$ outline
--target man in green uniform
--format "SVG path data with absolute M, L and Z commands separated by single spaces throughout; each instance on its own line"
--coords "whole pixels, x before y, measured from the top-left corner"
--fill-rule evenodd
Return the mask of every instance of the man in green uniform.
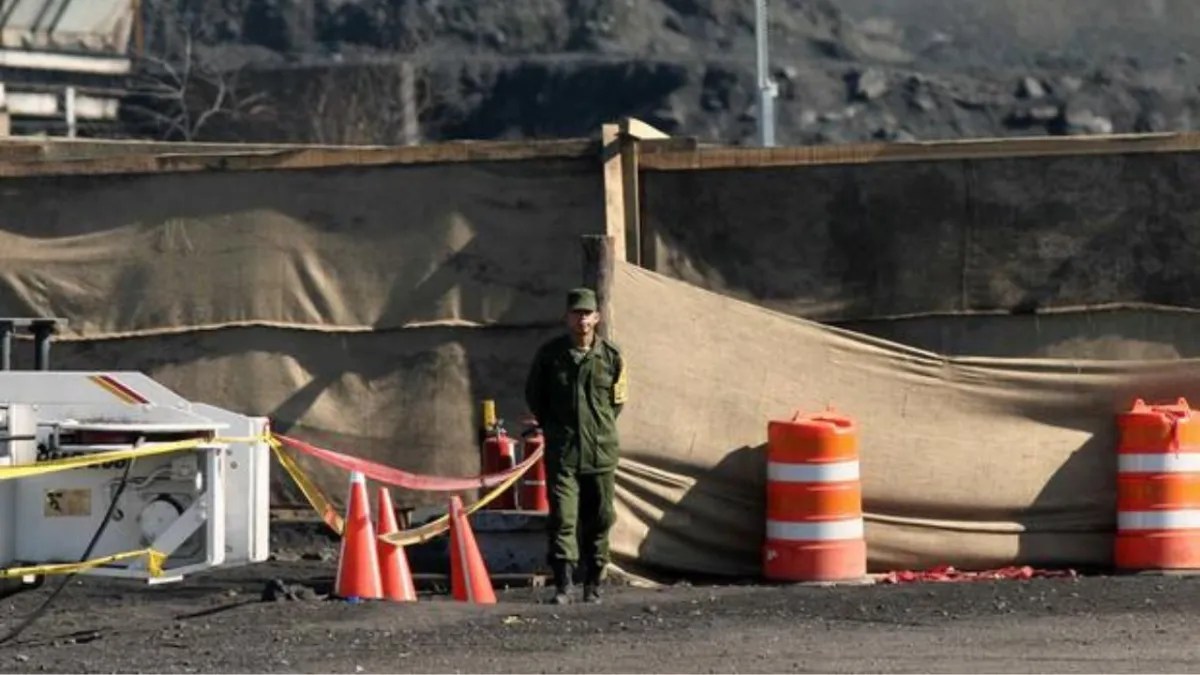
M 596 294 L 588 288 L 577 288 L 567 293 L 567 334 L 549 341 L 537 351 L 526 382 L 526 401 L 544 433 L 550 510 L 548 527 L 549 561 L 554 572 L 556 591 L 553 601 L 561 605 L 569 602 L 575 567 L 582 565 L 585 602 L 598 602 L 600 577 L 608 561 L 608 533 L 614 522 L 614 482 L 619 453 L 616 422 L 627 397 L 627 372 L 620 353 L 613 343 L 596 335 L 599 318 Z

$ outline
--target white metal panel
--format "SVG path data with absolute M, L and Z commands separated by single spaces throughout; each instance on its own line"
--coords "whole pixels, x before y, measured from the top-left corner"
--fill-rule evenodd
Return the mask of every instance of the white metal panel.
M 9 566 L 15 559 L 18 522 L 12 515 L 16 509 L 16 483 L 12 481 L 0 481 L 0 566 Z M 30 406 L 7 406 L 0 408 L 0 438 L 8 439 L 32 436 L 36 434 L 36 419 Z M 27 440 L 0 440 L 0 466 L 8 466 L 32 462 L 36 451 L 35 442 Z
M 142 373 L 123 371 L 0 371 L 0 402 L 51 404 L 112 404 L 121 402 L 111 392 L 90 378 L 94 376 L 106 376 L 156 406 L 166 406 L 185 410 L 191 408 L 190 402 Z
M 124 467 L 89 467 L 16 480 L 15 518 L 18 528 L 16 539 L 16 560 L 32 562 L 75 562 L 83 556 L 90 541 L 100 527 L 124 472 Z M 193 480 L 173 480 L 170 471 L 171 463 L 182 455 L 139 458 L 130 469 L 129 481 L 103 534 L 90 554 L 93 558 L 140 549 L 147 546 L 138 517 L 145 507 L 163 495 L 169 495 L 186 511 L 200 496 Z M 209 557 L 202 548 L 197 558 L 179 550 L 172 561 L 176 564 L 203 562 Z M 216 452 L 199 450 L 187 454 L 204 462 Z M 86 500 L 72 501 L 68 509 L 68 494 L 86 494 Z M 219 484 L 219 477 L 206 476 L 206 480 Z M 58 504 L 52 502 L 56 495 Z
M 237 497 L 226 499 L 225 539 L 227 561 L 235 563 L 261 562 L 266 560 L 269 554 L 270 447 L 264 442 L 249 443 L 232 443 L 226 453 L 225 483 L 228 494 Z M 229 425 L 225 433 L 230 437 L 253 438 L 262 436 L 268 429 L 268 419 L 241 416 L 209 405 L 195 404 L 196 412 Z
M 171 549 L 164 578 L 149 579 L 143 559 L 92 569 L 84 574 L 138 578 L 155 583 L 175 580 L 206 569 L 264 561 L 269 557 L 269 446 L 261 440 L 269 421 L 186 400 L 138 372 L 99 373 L 46 371 L 0 371 L 0 408 L 13 399 L 29 405 L 28 425 L 39 441 L 27 443 L 27 455 L 15 463 L 30 464 L 36 462 L 39 442 L 66 456 L 115 449 L 105 445 L 69 445 L 73 428 L 135 431 L 216 432 L 221 436 L 248 440 L 135 459 L 116 512 L 90 556 L 95 557 L 141 549 L 154 544 Z M 103 522 L 125 465 L 86 467 L 0 482 L 0 548 L 0 564 L 70 562 L 78 560 Z M 150 506 L 150 519 L 143 523 L 138 516 Z M 172 510 L 180 516 L 171 521 Z
M 131 70 L 131 62 L 128 58 L 116 57 L 53 53 L 0 48 L 0 66 L 17 69 L 50 70 L 81 72 L 104 75 L 119 75 L 128 74 Z
M 36 48 L 124 53 L 127 49 L 135 18 L 135 4 L 129 0 L 4 0 L 0 5 L 0 46 L 23 48 Z
M 116 119 L 118 115 L 119 102 L 115 99 L 83 95 L 77 95 L 75 99 L 75 111 L 77 119 L 107 120 Z
M 15 523 L 9 518 L 2 516 L 13 512 L 15 505 L 13 487 L 8 481 L 0 481 L 0 566 L 9 565 L 13 559 L 15 541 L 14 537 Z M 0 407 L 0 439 L 6 439 L 15 432 L 11 420 L 13 419 L 8 407 Z M 0 466 L 11 466 L 13 462 L 11 447 L 13 441 L 7 440 L 0 440 Z
M 58 96 L 53 93 L 42 93 L 20 92 L 13 91 L 7 94 L 7 107 L 10 114 L 18 116 L 51 117 L 59 116 L 60 112 Z

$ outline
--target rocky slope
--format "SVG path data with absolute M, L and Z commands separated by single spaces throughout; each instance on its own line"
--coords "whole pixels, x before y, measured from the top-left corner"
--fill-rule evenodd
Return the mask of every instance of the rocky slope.
M 626 114 L 640 117 L 670 132 L 725 143 L 753 142 L 757 114 L 754 65 L 753 2 L 742 0 L 168 0 L 184 11 L 208 59 L 225 67 L 249 64 L 255 72 L 240 79 L 266 101 L 204 131 L 215 139 L 393 143 L 399 140 L 394 86 L 400 60 L 410 61 L 420 74 L 421 133 L 425 139 L 549 137 L 593 135 L 601 123 Z M 1200 50 L 1200 5 L 1187 0 L 847 0 L 771 0 L 773 72 L 779 84 L 779 140 L 789 144 L 881 139 L 919 139 L 1191 129 L 1200 110 L 1197 69 L 1189 50 Z M 165 31 L 162 18 L 151 29 L 151 48 Z M 353 123 L 337 118 L 348 108 L 362 109 Z

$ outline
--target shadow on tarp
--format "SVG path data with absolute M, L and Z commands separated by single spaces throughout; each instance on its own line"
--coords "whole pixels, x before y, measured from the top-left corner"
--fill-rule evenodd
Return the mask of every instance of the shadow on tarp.
M 630 573 L 661 584 L 686 583 L 700 585 L 756 584 L 769 583 L 761 577 L 761 549 L 765 534 L 765 445 L 745 446 L 729 452 L 717 466 L 695 477 L 695 482 L 677 503 L 636 485 L 625 487 L 647 506 L 630 505 L 648 524 L 648 533 L 638 549 L 637 559 L 616 559 L 617 564 Z M 1016 563 L 1044 569 L 1071 568 L 1084 573 L 1104 572 L 1111 567 L 1112 536 L 1115 523 L 1115 416 L 1111 432 L 1096 435 L 1083 444 L 1050 478 L 1030 506 L 1013 517 L 1024 530 L 1017 535 Z M 1074 418 L 1043 409 L 1029 413 L 1031 418 L 1047 424 L 1071 424 Z M 1096 420 L 1084 420 L 1087 429 L 1097 428 Z M 655 518 L 651 512 L 660 511 L 662 517 Z M 688 561 L 675 566 L 673 560 Z
M 631 494 L 626 504 L 648 527 L 648 532 L 639 546 L 635 560 L 615 558 L 614 562 L 628 572 L 661 583 L 674 583 L 683 580 L 693 584 L 753 583 L 758 581 L 762 543 L 765 531 L 765 504 L 762 496 L 765 483 L 765 445 L 744 446 L 730 450 L 716 466 L 699 473 L 690 465 L 657 466 L 663 470 L 690 476 L 694 482 L 677 502 L 647 486 L 624 480 L 620 487 Z M 676 560 L 686 562 L 676 566 L 671 563 Z
M 1020 535 L 1019 560 L 1031 566 L 1053 568 L 1071 567 L 1081 571 L 1112 571 L 1117 505 L 1117 450 L 1119 439 L 1118 414 L 1129 409 L 1139 397 L 1150 404 L 1173 404 L 1181 397 L 1187 398 L 1193 406 L 1200 402 L 1200 384 L 1181 375 L 1160 372 L 1139 377 L 1106 391 L 1080 391 L 1080 400 L 1024 411 L 1030 418 L 1042 423 L 1092 432 L 1092 434 L 1049 479 L 1019 521 L 1027 530 Z
M 895 319 L 833 322 L 833 326 L 948 356 L 1117 360 L 1164 360 L 1200 357 L 1200 313 L 1185 310 L 1143 309 L 1083 310 L 1048 314 L 948 315 Z

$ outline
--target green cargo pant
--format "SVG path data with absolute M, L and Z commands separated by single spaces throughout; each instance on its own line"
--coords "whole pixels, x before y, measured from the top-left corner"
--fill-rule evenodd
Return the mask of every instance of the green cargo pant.
M 574 468 L 557 467 L 547 473 L 550 510 L 548 533 L 549 541 L 549 563 L 560 561 L 576 565 L 591 565 L 597 573 L 607 565 L 609 558 L 608 534 L 615 521 L 614 495 L 615 491 L 615 471 L 596 473 L 578 473 Z

